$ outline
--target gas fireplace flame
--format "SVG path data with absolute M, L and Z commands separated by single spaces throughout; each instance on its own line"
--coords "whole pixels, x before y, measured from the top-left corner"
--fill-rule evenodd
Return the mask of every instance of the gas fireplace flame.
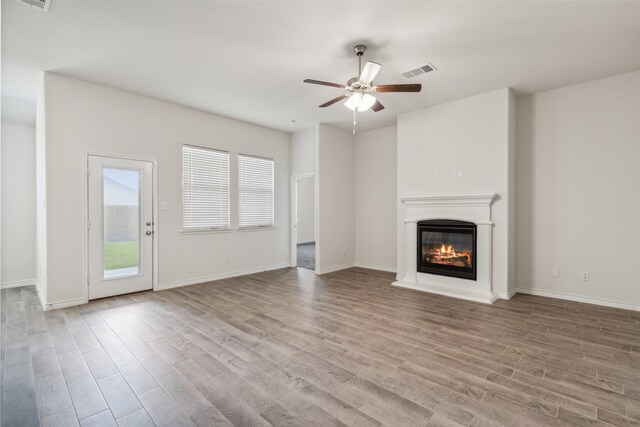
M 440 247 L 439 251 L 441 255 L 456 256 L 457 254 L 455 250 L 452 245 L 448 245 L 442 244 L 441 249 Z
M 427 263 L 448 265 L 467 268 L 471 267 L 472 253 L 470 250 L 464 249 L 459 249 L 458 251 L 450 244 L 443 243 L 438 246 L 430 247 L 423 246 L 422 253 L 422 260 Z

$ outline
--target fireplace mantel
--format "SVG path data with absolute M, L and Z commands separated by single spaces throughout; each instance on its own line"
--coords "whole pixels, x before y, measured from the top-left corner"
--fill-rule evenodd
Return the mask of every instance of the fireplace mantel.
M 493 303 L 497 298 L 492 289 L 491 277 L 492 255 L 492 235 L 493 223 L 491 219 L 491 207 L 498 198 L 496 193 L 485 193 L 481 194 L 440 196 L 409 197 L 401 198 L 402 206 L 402 212 L 400 217 L 404 223 L 404 233 L 399 233 L 398 258 L 398 272 L 397 281 L 392 285 L 486 303 Z M 477 282 L 458 278 L 439 276 L 418 272 L 416 266 L 417 222 L 430 219 L 448 219 L 472 222 L 478 225 L 477 240 Z
M 488 207 L 492 205 L 497 196 L 494 192 L 487 194 L 466 195 L 444 196 L 409 197 L 400 199 L 403 204 L 407 206 L 459 206 L 482 207 Z

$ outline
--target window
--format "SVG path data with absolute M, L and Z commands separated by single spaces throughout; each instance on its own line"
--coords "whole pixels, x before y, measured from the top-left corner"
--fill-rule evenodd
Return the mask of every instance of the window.
M 190 231 L 223 228 L 229 228 L 229 154 L 225 152 L 192 146 L 182 145 L 182 178 L 183 200 L 183 230 Z
M 249 227 L 274 226 L 274 162 L 272 159 L 262 158 L 244 155 L 238 155 L 238 180 L 239 202 L 239 227 Z

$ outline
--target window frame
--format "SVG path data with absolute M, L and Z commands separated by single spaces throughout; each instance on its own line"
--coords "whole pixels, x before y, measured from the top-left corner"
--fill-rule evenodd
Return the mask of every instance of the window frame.
M 232 220 L 231 217 L 231 153 L 228 151 L 214 148 L 182 143 L 181 147 L 181 227 L 180 232 L 186 234 L 210 233 L 227 232 L 234 230 L 231 225 Z M 227 225 L 214 227 L 185 227 L 185 204 L 184 193 L 185 189 L 184 170 L 184 149 L 185 147 L 225 154 L 227 158 L 226 190 L 227 196 L 227 204 L 226 208 L 227 212 Z

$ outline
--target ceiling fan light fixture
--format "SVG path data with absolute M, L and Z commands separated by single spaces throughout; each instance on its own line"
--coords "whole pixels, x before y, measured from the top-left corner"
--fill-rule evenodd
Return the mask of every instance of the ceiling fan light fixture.
M 374 105 L 376 101 L 376 97 L 366 93 L 362 94 L 357 92 L 350 96 L 344 104 L 345 106 L 353 111 L 357 110 L 359 112 L 368 110 Z

